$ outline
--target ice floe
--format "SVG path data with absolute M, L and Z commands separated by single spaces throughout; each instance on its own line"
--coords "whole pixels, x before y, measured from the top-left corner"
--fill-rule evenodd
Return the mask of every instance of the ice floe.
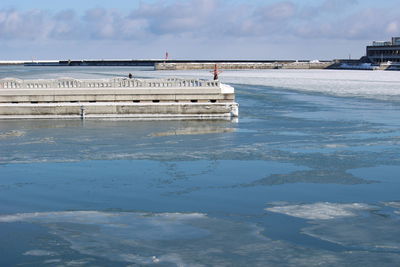
M 241 244 L 263 243 L 264 239 L 259 236 L 255 226 L 232 223 L 221 220 L 210 218 L 203 214 L 197 213 L 161 213 L 157 214 L 145 213 L 123 212 L 77 211 L 61 212 L 25 213 L 0 216 L 0 223 L 13 223 L 17 222 L 34 223 L 49 228 L 49 232 L 69 242 L 72 249 L 86 255 L 106 258 L 113 261 L 141 264 L 171 263 L 178 266 L 186 266 L 185 262 L 190 262 L 193 257 L 212 257 L 205 251 L 201 252 L 204 248 L 208 248 L 207 244 L 215 246 L 214 251 L 221 251 L 240 250 Z M 57 255 L 40 249 L 27 251 L 24 255 L 39 256 L 52 256 Z M 230 237 L 237 232 L 243 233 L 237 238 L 233 236 L 233 243 L 225 248 L 225 239 Z
M 31 250 L 26 252 L 22 255 L 31 256 L 54 256 L 58 254 L 56 253 L 51 251 L 41 250 Z
M 127 212 L 75 211 L 63 212 L 30 213 L 0 216 L 0 223 L 16 223 L 20 222 L 38 224 L 49 232 L 48 240 L 55 236 L 64 240 L 70 249 L 84 256 L 84 259 L 72 259 L 63 254 L 75 254 L 64 247 L 53 247 L 49 251 L 50 244 L 36 244 L 38 248 L 26 252 L 24 256 L 42 256 L 44 264 L 56 264 L 60 266 L 94 266 L 103 265 L 105 259 L 109 263 L 124 263 L 129 266 L 230 266 L 234 265 L 241 266 L 247 265 L 254 266 L 335 266 L 350 265 L 389 266 L 393 263 L 400 262 L 400 256 L 392 253 L 381 252 L 377 254 L 372 252 L 365 253 L 361 251 L 335 252 L 319 249 L 313 249 L 292 244 L 277 240 L 273 240 L 260 234 L 263 229 L 251 223 L 242 223 L 210 217 L 204 214 L 164 213 L 159 214 Z
M 25 135 L 26 133 L 23 131 L 15 130 L 11 130 L 13 131 L 4 132 L 0 132 L 0 139 L 2 139 L 14 137 L 21 137 Z
M 400 215 L 400 202 L 397 202 L 393 201 L 391 202 L 384 202 L 385 205 L 391 207 L 395 209 L 394 213 Z
M 328 220 L 337 218 L 357 216 L 357 211 L 371 209 L 372 207 L 366 204 L 359 203 L 343 204 L 336 203 L 320 202 L 322 203 L 287 205 L 280 205 L 266 208 L 266 210 L 277 213 L 285 214 L 291 216 L 305 219 L 318 220 Z
M 339 244 L 348 248 L 353 249 L 373 251 L 395 251 L 400 252 L 400 227 L 398 219 L 391 215 L 377 213 L 371 212 L 371 213 L 354 217 L 348 217 L 341 220 L 315 221 L 312 226 L 306 227 L 302 230 L 303 233 L 316 238 L 334 243 Z
M 400 233 L 399 222 L 395 211 L 391 213 L 387 213 L 382 206 L 376 206 L 360 203 L 349 203 L 345 204 L 339 203 L 323 203 L 303 204 L 271 203 L 271 207 L 265 209 L 271 212 L 285 214 L 291 216 L 310 220 L 311 225 L 303 228 L 301 233 L 326 241 L 338 244 L 351 249 L 374 251 L 400 251 Z M 384 204 L 396 208 L 397 202 L 386 203 Z

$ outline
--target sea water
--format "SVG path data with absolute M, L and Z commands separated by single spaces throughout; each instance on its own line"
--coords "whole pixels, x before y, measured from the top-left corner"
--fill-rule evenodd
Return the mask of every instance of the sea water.
M 0 266 L 7 266 L 261 266 L 399 266 L 400 262 L 400 81 L 398 72 L 269 70 L 265 71 L 224 71 L 221 80 L 234 86 L 240 109 L 239 121 L 29 120 L 0 120 Z M 120 67 L 17 67 L 0 67 L 0 78 L 11 77 L 26 79 L 67 77 L 80 78 L 97 78 L 126 76 L 131 72 L 136 77 L 180 77 L 209 78 L 209 71 L 156 72 L 149 69 Z

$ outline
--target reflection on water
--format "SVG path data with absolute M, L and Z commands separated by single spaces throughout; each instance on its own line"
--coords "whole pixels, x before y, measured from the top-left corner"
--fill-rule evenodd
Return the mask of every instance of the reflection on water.
M 353 97 L 342 98 L 316 93 L 247 85 L 255 82 L 250 78 L 240 77 L 241 85 L 236 85 L 237 99 L 241 106 L 240 121 L 208 121 L 20 120 L 0 121 L 0 266 L 24 265 L 33 266 L 124 266 L 128 264 L 171 266 L 244 265 L 267 266 L 397 266 L 400 262 L 399 222 L 400 110 L 397 102 L 379 101 Z M 79 78 L 94 78 L 104 76 L 120 76 L 131 71 L 127 68 L 13 68 L 6 70 L 0 67 L 0 77 L 8 72 L 15 76 L 28 78 L 68 76 Z M 137 69 L 139 76 L 162 76 L 167 74 Z
M 251 183 L 243 185 L 241 186 L 249 186 L 272 185 L 279 185 L 291 183 L 305 183 L 342 184 L 352 185 L 361 184 L 367 184 L 375 182 L 356 177 L 351 174 L 339 171 L 329 170 L 312 170 L 310 171 L 298 171 L 287 174 L 274 174 L 259 180 L 254 181 Z
M 99 121 L 92 120 L 83 122 L 77 120 L 30 120 L 20 121 L 3 121 L 0 125 L 0 144 L 3 148 L 0 152 L 0 163 L 19 162 L 70 161 L 88 159 L 119 159 L 142 158 L 150 159 L 154 156 L 158 155 L 162 157 L 169 156 L 163 154 L 171 154 L 178 157 L 178 149 L 182 151 L 182 156 L 196 151 L 196 147 L 201 147 L 207 144 L 216 146 L 227 144 L 226 135 L 234 133 L 236 123 L 229 121 L 112 121 L 105 120 Z M 191 144 L 189 148 L 186 144 Z
M 203 128 L 199 127 L 193 127 L 189 128 L 177 129 L 173 131 L 163 132 L 150 134 L 150 136 L 159 137 L 165 136 L 184 135 L 196 135 L 205 134 L 226 133 L 233 132 L 236 130 L 233 128 L 216 128 L 207 126 Z

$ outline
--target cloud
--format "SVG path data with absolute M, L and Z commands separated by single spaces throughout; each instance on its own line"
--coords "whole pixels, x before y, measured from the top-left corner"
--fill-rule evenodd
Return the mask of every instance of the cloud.
M 195 31 L 202 31 L 205 27 L 209 29 L 210 22 L 214 21 L 215 16 L 220 15 L 221 8 L 215 0 L 194 0 L 190 1 L 181 1 L 177 2 L 173 5 L 167 5 L 160 2 L 152 4 L 142 4 L 138 9 L 133 11 L 130 15 L 130 18 L 146 20 L 148 28 L 146 29 L 152 34 L 170 34 L 191 33 Z
M 76 39 L 82 37 L 82 33 L 80 29 L 79 17 L 77 15 L 75 11 L 71 10 L 64 10 L 57 13 L 47 21 L 47 25 L 48 30 L 46 38 L 65 39 Z
M 0 10 L 0 40 L 151 40 L 164 37 L 177 38 L 188 38 L 194 40 L 205 40 L 246 38 L 250 37 L 264 40 L 277 38 L 352 39 L 364 40 L 389 37 L 400 33 L 400 10 L 396 8 L 364 8 L 360 5 L 358 0 L 326 0 L 317 5 L 311 6 L 292 1 L 282 1 L 268 4 L 242 3 L 233 4 L 227 0 L 191 0 L 187 1 L 179 0 L 173 2 L 158 0 L 150 3 L 143 2 L 136 8 L 124 11 L 113 9 L 96 8 L 87 10 L 82 15 L 73 10 L 64 10 L 58 13 L 42 10 L 32 10 L 24 11 L 13 9 L 6 9 Z
M 400 34 L 398 26 L 400 25 L 400 12 L 396 9 L 392 10 L 380 8 L 368 8 L 351 14 L 348 16 L 331 21 L 323 21 L 319 23 L 304 20 L 293 27 L 293 34 L 303 38 L 315 38 L 356 40 L 366 40 L 385 39 Z
M 268 21 L 279 21 L 288 19 L 293 18 L 296 14 L 298 6 L 291 2 L 280 2 L 273 4 L 264 6 L 255 13 L 260 16 L 264 19 Z
M 83 28 L 87 30 L 89 36 L 94 39 L 110 39 L 115 38 L 118 34 L 120 24 L 123 19 L 117 11 L 113 10 L 109 10 L 98 8 L 92 9 L 87 11 L 83 18 Z
M 38 10 L 32 10 L 25 12 L 20 12 L 16 10 L 11 9 L 9 10 L 4 10 L 0 11 L 0 35 L 2 39 L 18 38 L 25 39 L 32 39 L 39 38 L 45 34 L 46 29 L 42 27 L 46 18 L 45 12 Z M 38 25 L 39 27 L 35 26 Z

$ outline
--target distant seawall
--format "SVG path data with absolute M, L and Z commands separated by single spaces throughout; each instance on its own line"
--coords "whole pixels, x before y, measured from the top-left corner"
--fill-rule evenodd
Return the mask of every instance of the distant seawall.
M 216 64 L 217 64 L 220 69 L 326 69 L 331 67 L 336 63 L 329 61 L 331 62 L 281 62 L 253 63 L 249 62 L 243 63 L 239 62 L 225 63 L 227 62 L 219 63 L 171 63 L 155 63 L 155 70 L 183 70 L 206 69 L 213 69 Z
M 373 64 L 362 58 L 358 60 L 347 59 L 325 60 L 314 60 L 310 61 L 306 60 L 201 60 L 147 59 L 123 59 L 91 60 L 65 60 L 61 61 L 55 60 L 27 61 L 0 61 L 0 65 L 21 65 L 29 67 L 45 66 L 52 67 L 90 66 L 95 66 L 99 67 L 106 66 L 144 67 L 153 68 L 156 70 L 186 70 L 213 69 L 216 63 L 220 69 L 234 70 L 255 69 L 330 69 L 353 70 L 400 70 L 400 63 L 393 64 L 389 63 L 381 64 Z
M 2 60 L 4 61 L 0 61 L 0 66 L 3 65 L 24 65 L 25 62 L 23 61 L 6 61 Z
M 59 61 L 55 60 L 29 61 L 0 61 L 0 65 L 22 65 L 30 67 L 41 66 L 66 66 L 64 67 L 73 66 L 123 66 L 154 67 L 155 70 L 174 70 L 197 69 L 213 69 L 216 63 L 220 68 L 227 69 L 297 69 L 323 69 L 333 65 L 334 61 L 306 61 L 284 60 L 176 60 L 148 59 L 126 60 L 120 59 L 122 60 L 65 60 Z
M 55 65 L 59 65 L 61 61 L 55 60 L 38 60 L 34 61 L 14 60 L 0 60 L 0 66 L 3 65 L 3 66 L 10 65 L 27 65 L 31 64 L 36 65 L 43 64 L 48 65 L 52 64 Z

